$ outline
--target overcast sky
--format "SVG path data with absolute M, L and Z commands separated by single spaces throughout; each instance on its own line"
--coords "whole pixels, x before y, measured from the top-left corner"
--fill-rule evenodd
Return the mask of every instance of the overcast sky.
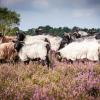
M 96 28 L 100 28 L 100 0 L 0 0 L 0 6 L 7 7 L 12 10 L 14 10 L 21 15 L 20 29 L 25 30 L 35 27 L 49 25 L 55 27 L 57 27 L 62 26 L 60 27 L 66 26 L 70 27 L 70 28 L 74 26 L 83 27 L 83 28 L 85 27 L 92 28 L 92 27 Z

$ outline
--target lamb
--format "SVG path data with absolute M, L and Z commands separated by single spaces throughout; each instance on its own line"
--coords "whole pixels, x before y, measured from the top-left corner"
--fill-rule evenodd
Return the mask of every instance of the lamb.
M 99 52 L 100 48 L 100 45 L 98 41 L 94 39 L 95 40 L 89 41 L 87 41 L 85 40 L 81 42 L 73 42 L 68 45 L 67 44 L 64 48 L 60 49 L 57 53 L 57 57 L 59 54 L 60 58 L 62 57 L 63 58 L 67 58 L 65 59 L 74 61 L 78 59 L 85 59 L 85 58 L 92 61 L 99 61 L 99 57 L 100 51 Z
M 17 56 L 18 58 L 16 50 L 14 48 L 14 43 L 12 42 L 8 42 L 10 43 L 4 43 L 0 44 L 0 62 L 7 62 L 5 61 L 10 62 L 15 62 L 13 61 L 17 60 Z
M 46 42 L 39 43 L 39 42 L 31 44 L 26 44 L 22 42 L 18 41 L 15 41 L 15 45 L 14 46 L 18 53 L 18 55 L 21 61 L 22 61 L 26 64 L 27 63 L 29 63 L 29 61 L 33 61 L 39 59 L 40 61 L 41 59 L 43 66 L 45 61 L 48 67 L 50 66 L 50 62 L 49 55 L 50 45 Z

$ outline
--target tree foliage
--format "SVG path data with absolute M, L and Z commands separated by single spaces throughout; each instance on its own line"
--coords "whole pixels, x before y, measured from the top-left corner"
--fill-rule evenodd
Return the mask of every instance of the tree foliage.
M 36 29 L 35 28 L 29 29 L 30 30 L 26 31 L 26 34 L 33 35 L 38 35 L 35 30 L 41 30 L 40 31 L 40 35 L 41 33 L 48 34 L 56 36 L 61 36 L 62 37 L 65 31 L 66 33 L 73 32 L 77 32 L 81 30 L 81 31 L 85 31 L 86 32 L 90 35 L 92 35 L 96 33 L 100 33 L 100 28 L 96 28 L 98 29 L 94 28 L 89 29 L 87 28 L 80 28 L 76 26 L 72 27 L 74 28 L 64 27 L 57 27 L 59 28 L 52 27 L 48 25 L 46 26 L 40 26 Z
M 20 21 L 20 15 L 18 14 L 14 11 L 8 10 L 8 8 L 0 8 L 0 32 L 4 35 L 12 35 L 17 31 L 19 30 L 18 26 Z

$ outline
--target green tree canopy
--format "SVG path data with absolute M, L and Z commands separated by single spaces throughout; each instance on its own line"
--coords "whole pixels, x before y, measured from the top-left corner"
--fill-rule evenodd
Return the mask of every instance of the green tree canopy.
M 18 26 L 20 21 L 20 15 L 18 14 L 14 11 L 8 10 L 8 8 L 0 8 L 0 32 L 4 35 L 13 35 L 16 31 L 16 29 L 19 30 Z

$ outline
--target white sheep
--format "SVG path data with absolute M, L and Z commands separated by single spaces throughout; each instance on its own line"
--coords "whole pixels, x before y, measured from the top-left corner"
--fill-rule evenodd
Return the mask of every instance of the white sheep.
M 100 51 L 99 53 L 100 45 L 98 42 L 98 40 L 97 42 L 94 38 L 94 40 L 90 41 L 85 40 L 81 42 L 73 42 L 68 45 L 67 45 L 62 49 L 61 49 L 57 52 L 60 53 L 61 57 L 64 58 L 68 59 L 69 60 L 70 59 L 74 61 L 78 59 L 82 59 L 87 58 L 89 60 L 95 61 L 99 61 L 99 55 Z
M 46 40 L 44 39 L 48 40 L 49 43 L 50 41 L 51 48 L 52 49 L 50 50 L 57 51 L 60 46 L 61 40 L 62 42 L 62 38 L 60 37 L 56 37 L 49 35 L 36 35 L 34 36 L 26 35 L 22 33 L 18 33 L 17 36 L 17 37 L 19 41 L 24 41 L 25 44 L 30 44 L 36 42 L 41 42 Z
M 48 68 L 50 64 L 49 55 L 49 53 L 50 47 L 48 43 L 46 42 L 38 43 L 40 42 L 29 44 L 24 44 L 18 41 L 16 41 L 15 44 L 15 49 L 17 50 L 20 60 L 24 62 L 29 62 L 30 60 L 34 60 L 33 61 L 37 59 L 41 59 L 43 62 L 46 61 Z

